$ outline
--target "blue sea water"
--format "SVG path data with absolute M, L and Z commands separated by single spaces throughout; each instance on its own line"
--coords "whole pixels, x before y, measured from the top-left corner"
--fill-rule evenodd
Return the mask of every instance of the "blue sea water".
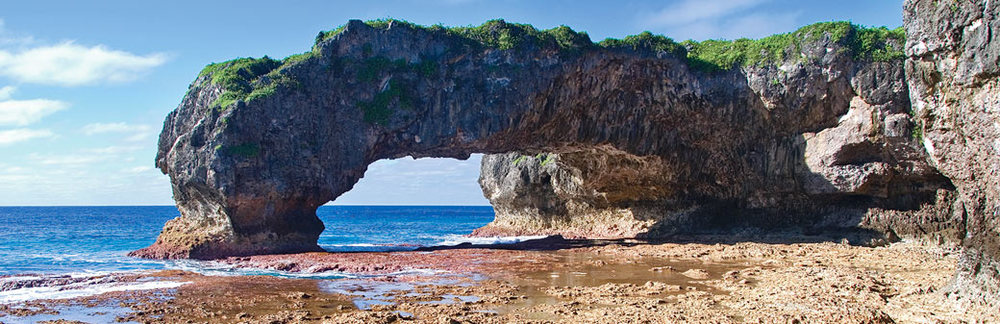
M 106 272 L 151 269 L 177 268 L 178 264 L 173 261 L 148 260 L 126 257 L 126 253 L 152 244 L 166 220 L 179 216 L 178 210 L 172 206 L 131 206 L 103 207 L 0 207 L 0 274 Z M 416 246 L 422 246 L 458 243 L 463 236 L 493 220 L 494 212 L 491 206 L 322 206 L 316 212 L 326 227 L 319 240 L 320 246 L 330 251 L 387 251 L 412 249 Z

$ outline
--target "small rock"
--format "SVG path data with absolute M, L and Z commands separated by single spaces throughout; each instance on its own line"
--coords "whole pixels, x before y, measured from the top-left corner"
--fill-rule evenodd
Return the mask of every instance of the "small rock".
M 683 275 L 690 278 L 694 279 L 698 279 L 700 280 L 709 278 L 709 274 L 706 270 L 700 269 L 692 269 L 685 271 L 681 274 Z

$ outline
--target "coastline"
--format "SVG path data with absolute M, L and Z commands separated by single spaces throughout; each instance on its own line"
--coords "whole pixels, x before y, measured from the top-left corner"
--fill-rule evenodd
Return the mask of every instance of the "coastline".
M 118 279 L 123 282 L 176 282 L 185 284 L 170 288 L 118 291 L 64 300 L 37 300 L 0 306 L 0 322 L 19 322 L 38 318 L 87 320 L 87 314 L 115 314 L 115 320 L 142 322 L 298 323 L 303 322 L 345 322 L 386 323 L 401 320 L 438 323 L 611 322 L 631 321 L 672 322 L 833 322 L 996 321 L 995 315 L 974 305 L 959 305 L 948 297 L 945 289 L 955 269 L 956 252 L 936 245 L 905 241 L 879 247 L 862 247 L 830 242 L 780 243 L 738 242 L 712 243 L 654 243 L 632 240 L 584 241 L 549 238 L 503 246 L 467 245 L 429 251 L 328 253 L 310 253 L 231 258 L 215 261 L 239 269 L 261 269 L 292 274 L 354 273 L 354 277 L 337 279 L 288 278 L 254 275 L 208 275 L 176 270 L 144 272 Z M 717 238 L 705 237 L 704 242 L 721 241 Z

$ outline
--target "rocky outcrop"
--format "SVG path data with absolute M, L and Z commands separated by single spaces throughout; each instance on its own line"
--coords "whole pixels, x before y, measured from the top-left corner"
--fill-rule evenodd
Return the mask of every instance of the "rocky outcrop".
M 905 2 L 904 21 L 907 32 L 907 73 L 917 126 L 922 134 L 922 142 L 937 169 L 951 180 L 956 188 L 955 199 L 949 209 L 958 221 L 956 229 L 960 233 L 963 251 L 957 276 L 951 286 L 955 297 L 970 301 L 997 304 L 1000 299 L 1000 168 L 1000 38 L 1000 7 L 990 1 L 957 1 L 909 0 Z
M 512 153 L 484 157 L 480 183 L 497 211 L 497 220 L 476 232 L 483 235 L 546 233 L 610 237 L 686 232 L 720 228 L 720 224 L 737 227 L 802 228 L 812 232 L 831 229 L 866 230 L 960 244 L 963 249 L 957 273 L 947 293 L 963 301 L 995 305 L 1000 297 L 1000 149 L 1000 42 L 994 32 L 1000 29 L 997 6 L 987 2 L 915 0 L 906 2 L 904 15 L 907 34 L 905 79 L 898 60 L 848 76 L 852 89 L 848 91 L 829 83 L 826 88 L 855 93 L 845 113 L 816 130 L 804 129 L 785 146 L 759 145 L 750 151 L 765 152 L 763 165 L 776 166 L 755 170 L 763 181 L 744 182 L 753 188 L 742 195 L 676 194 L 661 189 L 698 187 L 699 183 L 675 182 L 677 166 L 665 166 L 658 156 L 635 156 L 609 147 L 539 155 Z M 768 70 L 746 67 L 742 69 L 753 89 L 755 76 Z M 713 216 L 712 206 L 728 207 Z M 788 156 L 798 157 L 790 163 L 781 163 Z M 754 90 L 765 99 L 768 92 Z
M 901 57 L 882 55 L 902 46 L 896 40 L 864 31 L 845 23 L 818 24 L 747 46 L 736 61 L 719 60 L 710 44 L 680 44 L 648 34 L 596 44 L 565 27 L 544 31 L 496 20 L 475 28 L 420 27 L 399 21 L 351 22 L 339 30 L 320 34 L 312 51 L 284 59 L 240 59 L 208 66 L 195 80 L 179 107 L 168 115 L 161 133 L 156 163 L 170 177 L 181 216 L 168 222 L 155 244 L 132 255 L 163 258 L 200 258 L 319 250 L 315 240 L 324 227 L 314 214 L 317 207 L 351 189 L 373 161 L 404 156 L 465 158 L 474 153 L 531 155 L 525 159 L 512 155 L 487 157 L 482 184 L 499 211 L 496 223 L 478 232 L 558 232 L 576 236 L 657 236 L 715 227 L 863 228 L 877 238 L 905 224 L 914 230 L 953 228 L 951 214 L 942 216 L 935 201 L 951 199 L 951 183 L 932 168 L 911 131 L 910 110 Z
M 480 182 L 497 215 L 495 221 L 473 233 L 479 235 L 560 234 L 570 236 L 611 238 L 624 237 L 662 237 L 680 233 L 726 230 L 799 230 L 845 236 L 856 243 L 877 243 L 898 235 L 936 235 L 956 240 L 952 216 L 938 209 L 935 202 L 951 200 L 951 184 L 930 165 L 913 132 L 902 58 L 886 62 L 846 62 L 851 66 L 817 83 L 813 65 L 788 63 L 778 68 L 781 73 L 774 77 L 774 67 L 743 67 L 740 72 L 746 79 L 748 95 L 760 97 L 763 111 L 780 114 L 797 109 L 817 116 L 794 121 L 769 119 L 731 126 L 747 129 L 762 128 L 746 133 L 699 139 L 715 155 L 678 157 L 658 155 L 637 156 L 608 145 L 537 155 L 514 153 L 486 156 L 483 160 Z M 838 107 L 824 115 L 787 99 L 803 93 L 821 93 L 825 100 L 813 103 L 817 108 Z M 714 165 L 738 161 L 738 168 Z M 802 76 L 764 82 L 783 75 Z M 734 140 L 742 142 L 735 151 L 729 147 Z

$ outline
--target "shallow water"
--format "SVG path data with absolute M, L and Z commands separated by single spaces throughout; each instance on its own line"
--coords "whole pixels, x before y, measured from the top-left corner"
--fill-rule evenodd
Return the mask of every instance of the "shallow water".
M 0 315 L 0 319 L 5 323 L 15 324 L 18 323 L 33 323 L 59 320 L 72 321 L 76 321 L 88 323 L 138 323 L 129 321 L 117 322 L 116 319 L 130 312 L 129 308 L 110 305 L 93 306 L 75 305 L 70 305 L 54 308 L 59 314 L 41 314 L 19 317 L 13 316 L 5 317 Z
M 703 283 L 708 280 L 720 279 L 725 272 L 746 268 L 749 265 L 737 263 L 706 263 L 694 260 L 675 260 L 647 257 L 628 260 L 624 264 L 612 262 L 611 258 L 588 252 L 552 251 L 558 258 L 557 266 L 554 270 L 529 272 L 512 281 L 519 286 L 518 291 L 524 297 L 511 304 L 501 306 L 494 311 L 500 314 L 521 313 L 526 319 L 537 320 L 554 320 L 553 314 L 545 312 L 532 312 L 530 307 L 546 305 L 556 305 L 570 300 L 547 294 L 543 289 L 551 287 L 597 287 L 607 284 L 628 284 L 642 286 L 649 282 L 656 282 L 674 286 L 679 286 L 679 290 L 667 291 L 653 297 L 667 297 L 671 295 L 679 295 L 694 290 L 717 294 L 726 293 Z M 706 279 L 697 279 L 686 276 L 684 272 L 693 269 L 705 270 L 708 274 Z

